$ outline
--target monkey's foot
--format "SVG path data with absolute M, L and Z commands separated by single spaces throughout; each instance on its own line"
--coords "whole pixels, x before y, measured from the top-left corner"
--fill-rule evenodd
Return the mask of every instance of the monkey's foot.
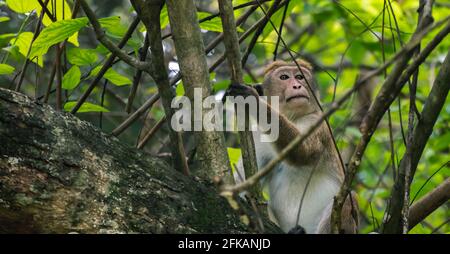
M 304 228 L 302 226 L 298 225 L 289 230 L 288 234 L 306 234 L 306 232 Z

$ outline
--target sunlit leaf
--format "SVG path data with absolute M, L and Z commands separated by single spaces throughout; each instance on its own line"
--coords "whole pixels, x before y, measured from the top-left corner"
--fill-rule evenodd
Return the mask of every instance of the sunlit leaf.
M 164 29 L 169 23 L 169 19 L 168 14 L 167 7 L 165 4 L 161 11 L 160 16 L 160 23 L 161 29 Z
M 80 66 L 91 65 L 95 63 L 98 59 L 96 52 L 92 49 L 72 48 L 71 48 L 67 50 L 67 56 L 68 60 L 71 64 Z
M 28 53 L 33 37 L 33 33 L 31 32 L 21 32 L 17 37 L 10 40 L 10 44 L 18 47 L 20 54 L 26 57 Z M 30 58 L 32 61 L 36 63 L 41 67 L 43 66 L 43 61 L 42 57 L 37 57 L 39 58 Z
M 67 90 L 71 90 L 75 88 L 80 82 L 81 76 L 81 72 L 78 66 L 74 65 L 64 74 L 62 82 L 62 88 Z
M 50 13 L 54 13 L 54 17 L 56 18 L 56 21 L 65 20 L 70 20 L 72 16 L 72 12 L 70 6 L 67 2 L 67 0 L 56 0 L 52 5 L 50 0 L 48 4 L 47 3 L 47 7 L 50 12 Z M 68 42 L 69 42 L 76 46 L 79 46 L 78 39 L 78 32 L 76 32 L 68 38 Z M 46 27 L 53 23 L 49 16 L 44 14 L 43 23 Z M 52 10 L 54 6 L 55 10 Z
M 0 75 L 7 75 L 12 74 L 15 70 L 15 68 L 14 67 L 7 64 L 0 64 Z
M 201 23 L 200 24 L 200 28 L 205 30 L 217 32 L 223 32 L 222 22 L 221 21 L 220 17 L 216 17 L 212 19 Z M 202 12 L 198 12 L 197 15 L 197 17 L 199 20 L 209 16 L 211 15 L 210 13 Z
M 52 13 L 54 18 L 58 21 L 63 20 L 67 20 L 71 19 L 72 15 L 71 7 L 70 6 L 67 1 L 68 0 L 51 0 L 47 5 L 47 9 L 48 9 L 50 13 Z M 45 15 L 43 19 L 43 23 L 45 26 L 49 26 L 53 22 L 49 16 Z M 54 1 L 53 3 L 52 5 L 52 1 Z M 41 8 L 38 9 L 41 10 Z M 33 0 L 36 1 L 38 0 Z
M 81 106 L 77 112 L 81 113 L 86 112 L 109 112 L 109 110 L 99 105 L 93 104 L 88 102 L 84 102 Z M 72 101 L 65 103 L 64 108 L 64 109 L 66 112 L 70 112 L 75 106 L 77 103 L 77 101 Z
M 41 56 L 47 53 L 48 50 L 51 46 L 63 41 L 87 25 L 88 19 L 84 17 L 76 19 L 68 20 L 64 20 L 58 21 L 49 25 L 48 27 L 44 28 L 38 37 L 33 44 L 30 56 L 30 58 L 37 56 Z
M 121 19 L 120 16 L 110 16 L 112 17 L 108 17 L 99 19 L 99 22 L 102 27 L 106 30 L 106 32 L 115 37 L 120 38 L 124 36 L 127 31 L 127 27 L 121 23 Z
M 8 17 L 2 16 L 4 17 L 0 17 L 0 22 L 6 22 L 10 20 L 10 18 Z
M 200 28 L 206 30 L 216 32 L 223 32 L 223 29 L 221 19 L 220 17 L 216 17 L 214 18 L 200 23 Z M 198 12 L 197 15 L 197 17 L 199 20 L 207 17 L 211 15 L 210 13 L 202 12 Z M 239 32 L 243 32 L 243 29 L 239 27 L 237 27 L 237 31 Z
M 39 11 L 41 8 L 40 4 L 35 0 L 6 0 L 6 3 L 9 8 L 15 12 L 20 13 L 28 13 L 34 10 Z
M 238 165 L 238 163 L 241 157 L 241 150 L 240 148 L 236 148 L 228 147 L 227 149 L 230 162 L 233 171 L 235 171 L 236 170 L 235 165 Z
M 66 20 L 71 19 L 72 14 L 70 6 L 66 0 L 53 0 L 48 2 L 47 8 L 51 14 L 52 12 L 57 21 L 62 20 Z M 37 0 L 7 0 L 6 2 L 9 8 L 14 11 L 18 13 L 28 13 L 34 10 L 39 13 L 41 12 L 42 8 Z M 76 46 L 79 46 L 78 41 L 78 33 L 76 32 L 68 38 L 68 41 Z M 46 14 L 45 14 L 42 21 L 44 26 L 48 26 L 53 23 L 52 19 Z
M 131 85 L 132 83 L 132 81 L 128 78 L 118 73 L 118 72 L 111 68 L 109 68 L 106 72 L 103 77 L 109 81 L 113 84 L 117 86 Z M 102 67 L 103 66 L 99 66 L 95 68 L 92 71 L 90 76 L 93 77 L 98 74 L 98 73 Z
M 184 86 L 182 81 L 181 81 L 177 84 L 176 89 L 176 96 L 181 96 L 185 95 L 185 91 Z

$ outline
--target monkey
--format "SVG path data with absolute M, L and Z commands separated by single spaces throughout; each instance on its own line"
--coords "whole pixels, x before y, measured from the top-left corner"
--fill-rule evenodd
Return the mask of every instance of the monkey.
M 319 127 L 300 144 L 291 151 L 284 160 L 275 167 L 262 181 L 263 189 L 268 190 L 269 197 L 268 204 L 268 217 L 286 233 L 331 233 L 331 215 L 334 198 L 344 180 L 344 169 L 330 132 L 325 122 L 322 122 Z M 321 117 L 322 111 L 316 99 L 319 94 L 314 79 L 311 65 L 306 61 L 298 60 L 300 71 L 297 64 L 278 60 L 268 65 L 265 70 L 264 80 L 262 84 L 255 87 L 241 84 L 231 84 L 226 93 L 229 96 L 255 96 L 260 104 L 268 107 L 268 120 L 271 114 L 276 114 L 279 118 L 279 138 L 272 142 L 261 142 L 260 137 L 262 133 L 258 131 L 253 132 L 258 169 L 262 168 L 273 159 L 293 140 L 298 136 L 303 134 Z M 359 222 L 358 215 L 358 207 L 355 194 L 351 192 L 345 201 L 341 217 L 341 228 L 340 233 L 356 233 Z M 270 107 L 271 103 L 271 96 L 279 96 L 279 112 Z M 244 175 L 241 161 L 238 165 L 238 171 Z M 267 102 L 259 97 L 263 95 L 267 96 Z M 236 182 L 243 181 L 237 178 Z

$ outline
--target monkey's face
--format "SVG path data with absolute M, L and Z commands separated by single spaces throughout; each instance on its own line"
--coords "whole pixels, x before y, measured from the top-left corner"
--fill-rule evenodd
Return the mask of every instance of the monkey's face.
M 311 91 L 308 85 L 312 85 L 311 73 L 309 69 L 302 67 L 302 71 L 299 71 L 297 67 L 291 66 L 286 66 L 275 69 L 268 77 L 270 80 L 266 86 L 267 91 L 269 96 L 279 96 L 280 102 L 280 107 L 281 111 L 289 116 L 299 117 L 316 111 L 316 107 L 314 105 L 314 99 Z

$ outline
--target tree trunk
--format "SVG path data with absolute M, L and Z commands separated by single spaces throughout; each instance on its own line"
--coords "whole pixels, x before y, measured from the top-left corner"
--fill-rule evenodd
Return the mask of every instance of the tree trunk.
M 180 1 L 178 0 L 170 0 L 166 1 L 171 29 L 178 60 L 180 67 L 184 88 L 186 92 L 186 96 L 190 99 L 192 106 L 192 123 L 201 122 L 202 117 L 215 109 L 211 109 L 204 107 L 196 108 L 194 98 L 194 89 L 200 88 L 202 101 L 197 103 L 203 103 L 203 99 L 211 95 L 211 88 L 204 44 L 196 14 L 196 8 L 193 0 L 188 0 Z M 194 130 L 194 136 L 197 142 L 196 151 L 196 160 L 199 164 L 199 170 L 192 174 L 213 178 L 217 176 L 222 177 L 229 177 L 231 174 L 231 169 L 225 144 L 223 133 L 216 131 L 207 131 L 203 130 L 203 125 L 199 125 L 201 130 Z M 201 114 L 200 118 L 196 119 L 195 115 Z
M 21 94 L 0 88 L 0 233 L 67 233 L 71 232 L 90 233 L 244 233 L 247 229 L 229 207 L 225 200 L 218 196 L 216 189 L 210 183 L 187 177 L 171 168 L 164 161 L 150 156 L 136 149 L 127 147 L 113 137 L 109 137 L 93 126 L 67 113 L 57 112 L 47 105 L 42 105 Z

